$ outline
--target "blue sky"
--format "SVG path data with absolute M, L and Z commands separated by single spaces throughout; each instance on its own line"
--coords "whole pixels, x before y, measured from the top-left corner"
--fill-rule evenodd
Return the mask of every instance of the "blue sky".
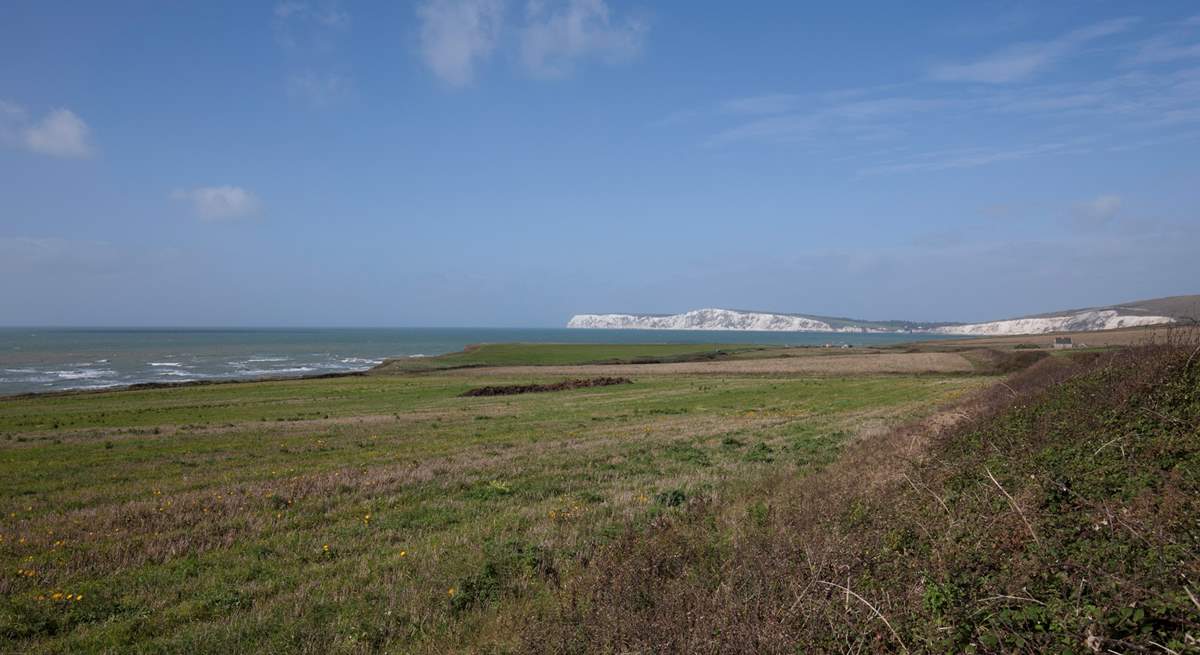
M 1200 7 L 1193 2 L 829 3 L 626 2 L 615 0 L 423 0 L 415 3 L 313 2 L 95 3 L 9 2 L 0 25 L 0 325 L 190 325 L 561 326 L 573 312 L 671 312 L 713 306 L 885 319 L 979 320 L 1200 290 Z

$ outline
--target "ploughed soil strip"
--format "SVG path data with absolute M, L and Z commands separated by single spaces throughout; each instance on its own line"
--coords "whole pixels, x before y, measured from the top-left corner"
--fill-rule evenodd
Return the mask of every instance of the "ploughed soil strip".
M 470 389 L 459 395 L 463 397 L 496 396 L 561 391 L 584 388 L 608 386 L 633 383 L 631 379 L 624 377 L 595 377 L 587 378 L 573 379 L 551 384 L 501 385 L 485 386 Z

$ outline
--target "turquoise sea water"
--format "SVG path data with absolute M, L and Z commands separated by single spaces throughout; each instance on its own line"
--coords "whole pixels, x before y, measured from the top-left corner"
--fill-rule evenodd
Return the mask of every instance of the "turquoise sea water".
M 696 343 L 707 342 L 791 345 L 849 344 L 878 345 L 938 338 L 929 334 L 842 334 L 787 332 L 608 330 L 548 328 L 237 329 L 108 329 L 0 328 L 0 395 L 30 392 L 113 387 L 136 383 L 310 375 L 368 369 L 388 357 L 427 356 L 457 351 L 472 343 L 518 342 L 537 343 Z

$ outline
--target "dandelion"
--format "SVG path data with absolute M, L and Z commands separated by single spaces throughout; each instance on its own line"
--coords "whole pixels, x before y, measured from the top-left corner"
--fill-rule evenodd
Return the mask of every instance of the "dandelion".
M 323 547 L 323 552 L 327 553 L 330 551 L 330 547 L 329 544 L 324 544 Z
M 452 598 L 455 594 L 456 592 L 455 588 L 452 587 L 448 589 L 448 596 Z
M 401 550 L 399 554 L 400 557 L 403 558 L 407 556 L 407 552 L 403 550 Z

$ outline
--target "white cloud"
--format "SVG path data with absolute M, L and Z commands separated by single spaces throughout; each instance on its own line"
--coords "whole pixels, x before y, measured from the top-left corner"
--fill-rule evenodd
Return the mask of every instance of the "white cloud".
M 58 157 L 81 158 L 90 156 L 94 151 L 89 139 L 90 131 L 86 123 L 70 110 L 56 109 L 46 114 L 41 120 L 31 123 L 25 109 L 13 103 L 0 100 L 0 145 L 25 148 L 35 153 Z
M 541 77 L 561 77 L 570 73 L 576 60 L 594 56 L 608 63 L 617 63 L 631 59 L 640 52 L 647 27 L 642 21 L 630 18 L 618 24 L 611 21 L 609 9 L 604 0 L 568 0 L 556 10 L 548 9 L 546 1 L 531 0 L 527 7 L 527 23 L 521 34 L 521 54 L 524 65 L 531 74 Z
M 178 189 L 171 193 L 171 199 L 187 202 L 191 206 L 194 212 L 201 220 L 212 221 L 233 220 L 252 216 L 258 212 L 261 203 L 254 194 L 240 187 L 232 186 L 216 186 L 212 187 L 200 187 L 188 190 Z
M 32 151 L 52 156 L 77 158 L 91 156 L 92 150 L 89 141 L 89 128 L 77 115 L 66 109 L 56 109 L 47 114 L 41 121 L 27 128 L 24 135 L 27 147 Z
M 633 18 L 618 21 L 613 19 L 605 0 L 529 0 L 515 40 L 504 38 L 509 29 L 506 16 L 507 0 L 426 0 L 416 8 L 420 23 L 419 52 L 426 66 L 448 85 L 462 87 L 473 82 L 478 67 L 490 59 L 501 46 L 516 45 L 520 62 L 530 75 L 541 78 L 559 78 L 569 75 L 579 61 L 591 58 L 611 64 L 621 63 L 637 56 L 641 51 L 647 27 L 643 21 Z
M 1132 18 L 1120 18 L 1106 21 L 1072 31 L 1050 41 L 1019 44 L 968 63 L 943 64 L 933 67 L 929 74 L 934 80 L 949 81 L 991 83 L 1006 83 L 1024 80 L 1052 66 L 1060 60 L 1073 54 L 1088 42 L 1125 31 L 1137 21 Z
M 416 8 L 421 23 L 420 34 L 420 53 L 426 64 L 440 79 L 453 86 L 465 86 L 473 80 L 476 66 L 487 59 L 495 48 L 502 28 L 504 8 L 502 0 L 429 0 Z

